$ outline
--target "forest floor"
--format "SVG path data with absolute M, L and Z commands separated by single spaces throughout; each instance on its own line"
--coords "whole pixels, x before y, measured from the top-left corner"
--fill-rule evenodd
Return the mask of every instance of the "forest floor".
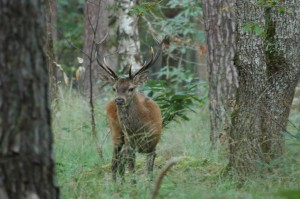
M 57 180 L 61 191 L 61 198 L 66 199 L 111 199 L 119 198 L 138 199 L 151 198 L 152 191 L 157 177 L 164 166 L 172 157 L 179 157 L 180 161 L 170 170 L 164 178 L 159 193 L 159 198 L 190 199 L 198 198 L 225 199 L 241 198 L 245 199 L 260 198 L 299 198 L 300 192 L 300 140 L 286 136 L 286 155 L 281 159 L 268 166 L 275 167 L 272 173 L 267 173 L 259 179 L 250 179 L 240 188 L 232 177 L 227 177 L 223 175 L 228 162 L 228 147 L 224 146 L 211 151 L 209 138 L 210 128 L 208 107 L 196 107 L 196 113 L 190 113 L 191 120 L 186 122 L 172 123 L 164 130 L 162 138 L 157 148 L 157 157 L 154 170 L 154 181 L 148 181 L 144 154 L 137 154 L 136 184 L 131 183 L 129 174 L 125 174 L 126 183 L 112 183 L 110 169 L 111 165 L 112 145 L 105 114 L 105 107 L 104 103 L 107 99 L 102 98 L 97 104 L 96 114 L 97 140 L 92 135 L 89 115 L 90 110 L 88 105 L 77 93 L 67 92 L 60 92 L 59 107 L 53 114 L 54 147 L 55 151 Z M 298 126 L 300 119 L 300 110 L 291 112 L 290 120 Z M 96 144 L 102 148 L 103 159 L 100 159 Z M 291 133 L 298 132 L 293 126 L 289 124 Z

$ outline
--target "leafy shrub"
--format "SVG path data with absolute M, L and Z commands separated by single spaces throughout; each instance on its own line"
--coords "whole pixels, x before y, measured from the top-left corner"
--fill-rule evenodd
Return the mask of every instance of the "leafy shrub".
M 172 121 L 189 120 L 187 113 L 189 111 L 194 111 L 194 107 L 202 104 L 206 102 L 207 96 L 207 84 L 194 77 L 192 73 L 183 69 L 164 67 L 161 71 L 155 74 L 156 78 L 160 78 L 165 77 L 165 79 L 159 80 L 149 80 L 143 89 L 143 91 L 147 93 L 147 95 L 153 98 L 157 102 L 160 107 L 162 112 L 163 122 L 163 126 L 165 126 Z

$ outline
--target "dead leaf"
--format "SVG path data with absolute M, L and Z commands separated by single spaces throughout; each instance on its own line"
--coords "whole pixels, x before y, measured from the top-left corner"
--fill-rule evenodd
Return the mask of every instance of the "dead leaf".
M 64 81 L 67 86 L 69 82 L 69 79 L 66 74 L 67 73 L 63 72 Z
M 78 63 L 82 64 L 83 62 L 83 58 L 79 57 L 77 57 Z

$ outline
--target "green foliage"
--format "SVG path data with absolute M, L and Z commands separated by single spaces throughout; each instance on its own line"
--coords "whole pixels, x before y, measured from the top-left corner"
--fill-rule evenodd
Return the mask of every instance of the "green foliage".
M 249 32 L 251 31 L 255 33 L 256 35 L 261 36 L 265 35 L 265 31 L 263 27 L 258 23 L 251 22 L 247 22 L 243 24 L 242 27 L 243 31 L 245 32 Z
M 169 2 L 168 0 L 167 6 L 169 6 L 171 8 L 179 8 L 184 10 L 179 14 L 179 15 L 189 18 L 192 16 L 193 17 L 200 17 L 198 16 L 202 15 L 202 11 L 201 7 L 202 5 L 200 2 L 188 0 L 179 1 L 177 0 L 170 0 Z
M 163 126 L 165 126 L 172 121 L 189 120 L 188 111 L 194 111 L 196 106 L 200 104 L 204 104 L 207 99 L 207 84 L 195 78 L 193 74 L 189 71 L 184 70 L 181 68 L 174 68 L 164 67 L 161 71 L 156 74 L 156 78 L 161 78 L 165 77 L 165 80 L 159 80 L 151 81 L 150 79 L 143 89 L 150 96 L 158 103 L 161 109 L 163 118 Z
M 161 39 L 165 37 L 165 36 L 169 36 L 171 42 L 168 46 L 164 51 L 166 55 L 172 59 L 178 59 L 178 57 L 183 57 L 192 55 L 197 52 L 199 47 L 199 43 L 204 43 L 205 39 L 205 34 L 203 30 L 200 30 L 199 25 L 201 22 L 199 20 L 202 16 L 201 4 L 196 1 L 188 0 L 159 1 L 157 5 L 154 5 L 147 1 L 143 0 L 139 5 L 134 8 L 132 13 L 136 14 L 141 16 L 140 21 L 140 29 L 141 35 L 145 35 L 146 40 L 148 45 L 152 45 L 148 42 L 153 40 L 153 38 Z M 195 64 L 189 63 L 183 67 L 195 67 Z M 149 46 L 144 47 L 149 49 Z M 184 59 L 183 64 L 186 63 Z M 143 15 L 139 15 L 140 12 Z
M 257 2 L 257 6 L 264 8 L 265 16 L 265 27 L 261 26 L 263 25 L 256 22 L 245 22 L 242 26 L 243 31 L 245 32 L 249 32 L 251 31 L 255 33 L 256 35 L 261 36 L 267 36 L 270 22 L 271 18 L 270 17 L 270 13 L 271 9 L 274 9 L 278 11 L 276 12 L 283 13 L 287 12 L 286 8 L 283 5 L 281 0 L 260 0 Z
M 177 8 L 182 10 L 175 17 L 167 19 L 165 19 L 159 22 L 162 27 L 165 27 L 161 30 L 163 30 L 163 34 L 168 35 L 179 35 L 185 38 L 186 37 L 195 39 L 204 42 L 204 32 L 199 30 L 199 28 L 197 28 L 197 23 L 199 23 L 192 19 L 198 18 L 202 16 L 202 13 L 201 4 L 196 1 L 187 0 L 181 1 L 175 0 L 171 0 L 165 5 L 168 7 L 172 9 L 173 9 Z
M 61 0 L 57 2 L 58 13 L 57 14 L 57 25 L 58 39 L 55 44 L 56 52 L 58 60 L 57 60 L 68 74 L 72 73 L 75 69 L 74 65 L 76 64 L 76 57 L 82 57 L 81 52 L 70 45 L 70 42 L 76 46 L 81 49 L 83 48 L 83 44 L 84 18 L 83 14 L 84 6 L 84 0 Z
M 300 197 L 300 190 L 288 190 L 284 191 L 281 191 L 277 194 L 280 196 L 286 199 L 299 199 Z
M 146 12 L 147 13 L 151 11 L 154 11 L 158 5 L 159 6 L 161 5 L 159 4 L 163 1 L 158 1 L 160 2 L 142 2 L 138 5 L 134 6 L 130 11 L 130 15 L 135 15 L 144 16 Z
M 285 13 L 287 11 L 285 7 L 284 6 L 283 7 L 282 0 L 259 0 L 257 3 L 258 6 L 265 8 L 273 8 L 278 9 L 276 10 L 280 13 Z

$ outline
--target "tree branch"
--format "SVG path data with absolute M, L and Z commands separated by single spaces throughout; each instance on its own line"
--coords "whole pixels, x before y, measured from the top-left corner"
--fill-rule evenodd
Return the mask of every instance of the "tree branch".
M 154 189 L 152 193 L 152 195 L 151 199 L 156 199 L 158 197 L 159 191 L 162 181 L 164 177 L 171 168 L 173 166 L 178 163 L 181 159 L 180 157 L 176 157 L 178 158 L 173 158 L 167 162 L 167 163 L 160 173 L 158 179 L 156 181 Z

